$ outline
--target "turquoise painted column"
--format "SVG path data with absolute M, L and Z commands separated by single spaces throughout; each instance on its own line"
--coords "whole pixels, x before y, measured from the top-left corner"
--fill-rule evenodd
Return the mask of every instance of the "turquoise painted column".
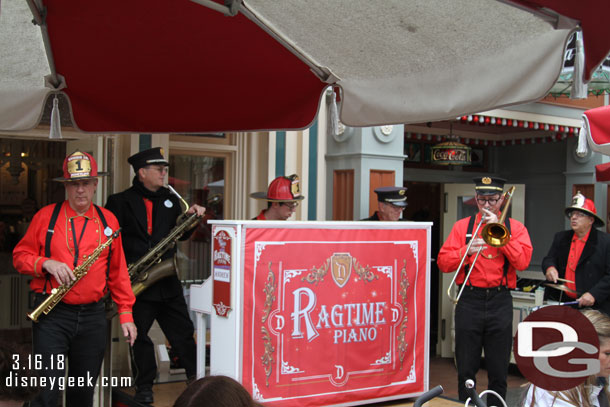
M 276 156 L 275 169 L 275 177 L 281 176 L 285 176 L 286 144 L 286 131 L 280 131 L 276 133 L 276 151 L 275 158 Z

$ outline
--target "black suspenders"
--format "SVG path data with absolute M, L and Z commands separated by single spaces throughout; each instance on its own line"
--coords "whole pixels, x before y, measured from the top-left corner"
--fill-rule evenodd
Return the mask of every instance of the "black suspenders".
M 475 220 L 476 215 L 472 215 L 469 220 L 466 234 L 465 243 L 468 244 L 472 236 Z M 504 262 L 503 269 L 504 271 L 503 278 L 506 282 L 506 286 L 508 286 L 507 274 L 508 274 L 509 263 L 504 256 Z M 505 225 L 508 231 L 510 236 L 511 231 L 510 222 L 510 218 L 506 218 Z
M 50 259 L 51 255 L 51 241 L 54 234 L 54 228 L 61 208 L 64 202 L 58 202 L 55 206 L 50 220 L 46 235 L 45 242 L 45 257 Z M 97 205 L 93 204 L 99 216 L 105 231 L 105 229 L 109 227 L 105 218 L 101 209 Z M 110 264 L 112 245 L 111 245 L 108 251 L 107 269 L 106 274 L 108 279 L 109 272 L 110 268 Z M 43 288 L 43 293 L 46 294 L 47 282 L 50 287 L 50 276 L 47 272 L 46 277 L 45 284 Z

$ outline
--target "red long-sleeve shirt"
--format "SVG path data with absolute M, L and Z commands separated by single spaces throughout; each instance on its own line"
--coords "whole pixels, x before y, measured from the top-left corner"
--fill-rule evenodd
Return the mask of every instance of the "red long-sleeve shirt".
M 564 284 L 569 288 L 576 292 L 576 285 L 575 283 L 576 279 L 575 272 L 580 258 L 590 234 L 590 230 L 580 239 L 575 232 L 572 238 L 565 273 L 565 279 L 569 281 Z M 576 299 L 578 295 L 572 292 L 566 291 L 565 294 L 572 298 Z
M 265 216 L 265 210 L 262 210 L 259 214 L 254 220 L 267 220 Z
M 110 290 L 112 298 L 117 305 L 121 323 L 133 322 L 132 308 L 136 298 L 132 291 L 125 258 L 122 247 L 122 242 L 120 234 L 113 242 L 109 270 L 108 266 L 108 247 L 103 251 L 84 277 L 71 288 L 62 301 L 68 304 L 86 304 L 99 301 L 105 293 L 106 283 Z M 51 242 L 51 259 L 65 263 L 73 269 L 75 253 L 74 235 L 78 242 L 78 264 L 80 265 L 97 247 L 108 239 L 104 233 L 104 227 L 93 204 L 84 215 L 78 216 L 66 200 L 62 205 L 54 229 L 54 233 Z M 50 258 L 45 257 L 45 238 L 55 203 L 42 208 L 33 218 L 25 235 L 13 250 L 13 265 L 20 273 L 34 276 L 30 286 L 33 291 L 41 293 L 45 284 L 47 273 L 42 267 L 43 263 Z M 117 219 L 110 211 L 100 207 L 109 226 L 114 233 L 119 227 Z M 47 284 L 47 292 L 60 285 L 53 276 L 49 276 L 51 287 Z M 72 230 L 71 217 L 74 223 L 75 235 Z M 86 219 L 85 233 L 81 234 Z M 107 270 L 109 278 L 106 282 Z
M 473 286 L 486 288 L 507 285 L 503 279 L 505 258 L 510 264 L 507 275 L 509 288 L 516 288 L 516 270 L 525 270 L 530 264 L 533 249 L 530 238 L 526 228 L 522 223 L 510 218 L 511 236 L 509 241 L 505 246 L 498 248 L 488 246 L 482 251 L 468 280 Z M 452 272 L 456 270 L 467 248 L 466 239 L 466 234 L 469 221 L 469 217 L 460 220 L 454 225 L 447 239 L 439 252 L 438 259 L 438 265 L 440 270 L 445 273 Z M 456 279 L 456 284 L 462 284 L 465 276 L 465 267 L 463 266 Z M 472 233 L 481 219 L 480 212 L 476 217 Z M 464 264 L 470 264 L 476 255 L 472 255 L 467 258 Z M 479 237 L 484 225 L 480 229 L 477 237 Z

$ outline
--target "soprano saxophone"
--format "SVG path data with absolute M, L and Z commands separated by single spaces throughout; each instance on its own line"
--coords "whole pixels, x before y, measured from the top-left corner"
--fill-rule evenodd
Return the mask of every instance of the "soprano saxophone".
M 67 284 L 63 284 L 51 290 L 51 294 L 35 309 L 26 315 L 33 321 L 37 323 L 39 317 L 43 314 L 47 315 L 82 278 L 87 274 L 89 269 L 99 257 L 103 250 L 110 246 L 113 240 L 118 237 L 121 229 L 119 228 L 108 238 L 106 242 L 98 246 L 86 259 L 82 264 L 73 269 L 73 273 L 76 279 L 71 281 Z

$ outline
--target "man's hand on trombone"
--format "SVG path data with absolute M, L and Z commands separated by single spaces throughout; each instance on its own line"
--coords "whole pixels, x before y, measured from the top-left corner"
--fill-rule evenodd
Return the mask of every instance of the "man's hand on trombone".
M 197 213 L 199 217 L 203 217 L 205 213 L 206 209 L 203 207 L 196 204 L 194 204 L 189 208 L 187 212 L 188 214 L 196 212 Z
M 485 241 L 481 238 L 475 238 L 470 247 L 468 251 L 468 256 L 471 256 L 475 254 L 480 250 L 482 250 L 486 249 L 487 245 Z
M 487 209 L 483 208 L 481 208 L 481 213 L 484 223 L 498 223 L 498 215 L 493 212 Z
M 475 254 L 480 250 L 483 250 L 487 248 L 487 244 L 481 237 L 476 237 L 470 246 L 468 253 L 469 257 Z M 482 219 L 484 223 L 498 223 L 498 218 L 496 214 L 489 210 L 484 208 L 481 208 Z

